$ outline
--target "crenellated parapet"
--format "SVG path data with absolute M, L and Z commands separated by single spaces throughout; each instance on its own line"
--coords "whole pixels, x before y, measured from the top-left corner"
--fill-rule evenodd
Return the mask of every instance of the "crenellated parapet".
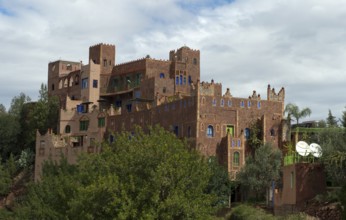
M 256 94 L 258 93 L 254 90 L 253 89 L 253 93 L 250 97 L 249 95 L 249 99 L 254 100 L 261 100 L 261 98 L 260 94 Z
M 285 89 L 282 87 L 278 93 L 276 93 L 274 88 L 271 88 L 270 84 L 269 86 L 268 84 L 267 93 L 267 100 L 270 101 L 277 101 L 284 102 L 285 96 Z
M 91 48 L 103 46 L 114 47 L 116 46 L 113 44 L 112 44 L 111 44 L 100 43 L 93 45 L 88 48 Z
M 214 80 L 211 80 L 211 83 L 205 82 L 204 81 L 196 85 L 198 85 L 199 94 L 201 95 L 212 96 L 221 95 L 220 92 L 222 88 L 222 84 L 220 83 L 214 83 Z

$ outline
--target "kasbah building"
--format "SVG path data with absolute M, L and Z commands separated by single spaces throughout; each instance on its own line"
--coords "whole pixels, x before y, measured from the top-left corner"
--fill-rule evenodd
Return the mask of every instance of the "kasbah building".
M 282 127 L 285 92 L 283 88 L 277 93 L 268 84 L 266 100 L 254 91 L 249 97 L 243 98 L 233 97 L 229 88 L 223 95 L 221 83 L 209 82 L 200 82 L 200 51 L 191 49 L 185 46 L 169 52 L 169 60 L 159 60 L 148 57 L 116 65 L 116 46 L 103 43 L 89 47 L 89 62 L 86 66 L 79 62 L 59 60 L 48 64 L 48 92 L 50 96 L 57 95 L 61 101 L 60 117 L 57 135 L 50 131 L 42 135 L 37 132 L 36 149 L 35 180 L 40 178 L 43 161 L 50 159 L 59 161 L 62 153 L 67 159 L 69 163 L 75 163 L 80 152 L 95 153 L 100 151 L 99 143 L 105 140 L 113 143 L 114 139 L 113 133 L 124 131 L 134 132 L 137 125 L 144 128 L 158 124 L 162 127 L 175 133 L 178 138 L 186 138 L 190 146 L 206 156 L 217 156 L 220 162 L 228 168 L 231 178 L 239 171 L 245 160 L 247 141 L 252 123 L 256 121 L 260 123 L 263 135 L 263 141 L 272 143 L 273 147 L 280 148 L 286 137 Z
M 281 150 L 284 142 L 290 137 L 288 132 L 289 128 L 283 117 L 285 94 L 284 87 L 277 92 L 268 84 L 266 100 L 254 91 L 247 97 L 233 97 L 229 88 L 222 94 L 222 84 L 213 82 L 200 82 L 200 51 L 184 46 L 176 50 L 169 51 L 169 60 L 158 60 L 148 56 L 144 58 L 116 65 L 116 46 L 102 43 L 89 47 L 89 62 L 86 66 L 81 62 L 76 62 L 59 60 L 48 64 L 48 92 L 50 96 L 57 95 L 60 99 L 60 117 L 57 135 L 49 131 L 45 134 L 37 133 L 36 141 L 35 180 L 39 180 L 41 175 L 43 162 L 47 160 L 59 161 L 62 154 L 66 157 L 69 163 L 76 163 L 78 156 L 81 152 L 96 153 L 100 151 L 99 143 L 105 140 L 111 142 L 115 141 L 113 134 L 122 131 L 134 132 L 137 125 L 145 128 L 159 124 L 162 127 L 175 133 L 178 138 L 185 138 L 190 146 L 206 156 L 216 156 L 221 164 L 227 168 L 231 179 L 235 179 L 236 174 L 245 163 L 245 157 L 249 150 L 248 141 L 251 125 L 255 122 L 259 124 L 262 132 L 262 140 Z M 292 199 L 292 192 L 287 190 L 288 200 Z

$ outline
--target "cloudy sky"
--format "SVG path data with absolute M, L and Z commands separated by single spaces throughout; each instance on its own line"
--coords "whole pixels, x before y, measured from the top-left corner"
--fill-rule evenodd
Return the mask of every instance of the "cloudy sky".
M 329 108 L 335 116 L 340 117 L 346 105 L 346 1 L 331 0 L 190 0 L 60 0 L 0 0 L 0 90 L 0 102 L 8 108 L 12 98 L 23 92 L 36 101 L 41 83 L 46 83 L 48 62 L 60 59 L 88 62 L 88 46 L 103 42 L 117 45 L 117 63 L 133 60 L 148 55 L 154 58 L 167 59 L 169 51 L 185 45 L 201 51 L 201 81 L 213 80 L 223 83 L 223 90 L 229 87 L 233 96 L 240 97 L 249 97 L 254 89 L 265 99 L 267 85 L 271 84 L 278 92 L 282 86 L 286 89 L 286 103 L 295 103 L 301 108 L 310 107 L 312 111 L 311 117 L 305 120 L 326 119 Z

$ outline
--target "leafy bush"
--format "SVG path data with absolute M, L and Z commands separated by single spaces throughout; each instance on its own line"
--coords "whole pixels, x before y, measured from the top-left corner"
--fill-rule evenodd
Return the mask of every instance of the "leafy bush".
M 257 208 L 244 204 L 242 204 L 232 209 L 230 218 L 228 219 L 233 220 L 250 220 L 254 219 L 259 220 L 274 220 L 276 219 L 273 215 L 266 213 L 265 212 L 263 209 Z

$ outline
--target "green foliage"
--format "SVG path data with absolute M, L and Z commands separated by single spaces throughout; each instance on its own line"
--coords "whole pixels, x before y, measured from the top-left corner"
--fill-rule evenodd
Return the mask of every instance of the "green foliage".
M 16 117 L 12 115 L 6 114 L 0 114 L 0 152 L 2 161 L 5 161 L 9 156 L 12 151 L 14 154 L 18 154 L 19 150 L 17 146 L 17 139 L 19 135 L 20 127 L 20 125 Z
M 346 185 L 344 182 L 344 184 L 339 195 L 340 202 L 343 208 L 342 213 L 342 219 L 346 219 Z
M 0 114 L 5 114 L 6 113 L 6 109 L 4 105 L 2 104 L 0 104 Z
M 233 220 L 305 220 L 307 219 L 307 215 L 303 213 L 298 213 L 285 216 L 273 216 L 272 214 L 266 213 L 263 209 L 259 208 L 256 208 L 250 205 L 244 204 L 240 204 L 242 205 L 237 206 L 232 209 L 230 217 L 226 219 Z
M 227 206 L 229 201 L 229 197 L 231 194 L 231 190 L 235 188 L 235 183 L 230 181 L 229 175 L 227 169 L 224 167 L 219 165 L 217 159 L 215 156 L 211 157 L 210 157 L 208 161 L 208 165 L 210 169 L 212 175 L 211 175 L 206 191 L 209 194 L 215 195 L 217 199 L 214 205 L 216 206 L 225 207 L 226 204 Z
M 35 156 L 33 152 L 29 149 L 26 149 L 22 151 L 18 160 L 18 163 L 19 167 L 23 168 L 25 169 L 30 168 L 31 164 L 32 166 L 34 162 L 34 156 Z
M 12 180 L 8 171 L 0 162 L 0 196 L 2 196 L 7 195 L 10 189 L 12 182 Z
M 330 128 L 326 128 L 315 134 L 315 138 L 310 142 L 316 142 L 322 147 L 323 153 L 321 160 L 325 166 L 325 170 L 327 171 L 327 177 L 329 181 L 333 183 L 333 185 L 341 186 L 346 180 L 346 167 L 345 169 L 346 164 L 343 163 L 343 158 L 346 152 L 346 134 L 344 128 L 335 127 Z
M 263 209 L 250 206 L 250 205 L 243 204 L 232 208 L 231 215 L 229 219 L 231 220 L 235 219 L 240 220 L 274 220 L 276 219 L 273 215 L 266 213 Z
M 279 174 L 281 167 L 281 151 L 274 149 L 270 144 L 265 144 L 256 150 L 254 156 L 247 156 L 245 164 L 241 170 L 237 175 L 237 181 L 244 187 L 251 191 L 254 191 L 256 194 L 256 198 L 259 199 L 259 197 L 265 195 L 265 190 L 271 185 L 271 181 L 279 179 Z
M 12 99 L 10 108 L 8 112 L 11 115 L 18 117 L 20 117 L 21 111 L 22 113 L 22 109 L 24 105 L 24 104 L 31 101 L 31 99 L 30 97 L 25 95 L 24 93 L 20 93 L 20 95 L 18 96 L 16 96 Z
M 30 187 L 28 196 L 19 211 L 19 218 L 24 219 L 202 219 L 209 218 L 213 211 L 212 206 L 215 202 L 215 197 L 205 192 L 211 176 L 210 169 L 207 162 L 195 152 L 189 152 L 186 143 L 179 140 L 172 134 L 159 127 L 150 129 L 150 134 L 144 134 L 142 130 L 136 130 L 134 137 L 129 133 L 123 133 L 116 135 L 116 142 L 109 146 L 105 144 L 101 153 L 95 154 L 82 155 L 77 166 L 68 165 L 63 161 L 58 166 L 51 163 L 44 166 L 42 181 Z
M 6 167 L 12 179 L 14 177 L 17 172 L 18 168 L 17 167 L 16 162 L 12 153 L 11 152 L 10 156 L 6 162 Z
M 57 129 L 57 128 L 59 113 L 59 102 L 58 97 L 54 96 L 49 97 L 48 94 L 48 90 L 46 85 L 45 84 L 41 84 L 41 88 L 39 92 L 40 96 L 39 95 L 39 99 L 30 115 L 30 121 L 32 125 L 32 127 L 34 127 L 40 131 L 41 133 L 45 133 L 48 129 L 52 128 L 55 133 Z
M 288 113 L 288 115 L 287 117 L 289 121 L 291 121 L 291 117 L 294 117 L 297 125 L 298 123 L 299 125 L 299 119 L 306 117 L 311 115 L 311 111 L 310 108 L 305 108 L 301 110 L 299 108 L 297 105 L 290 103 L 286 105 L 285 109 L 285 113 Z
M 344 111 L 342 112 L 342 116 L 341 121 L 342 127 L 346 128 L 346 110 Z M 346 109 L 346 105 L 345 108 Z
M 14 213 L 5 209 L 1 208 L 0 209 L 0 219 L 9 220 L 15 219 L 14 218 Z
M 262 133 L 259 125 L 260 124 L 256 121 L 252 123 L 250 127 L 250 136 L 248 140 L 248 143 L 250 147 L 254 150 L 258 149 L 259 147 L 263 145 L 262 137 L 261 139 Z
M 337 121 L 335 116 L 333 116 L 331 111 L 329 108 L 328 116 L 326 120 L 326 122 L 329 128 L 330 127 L 336 127 L 338 126 Z

